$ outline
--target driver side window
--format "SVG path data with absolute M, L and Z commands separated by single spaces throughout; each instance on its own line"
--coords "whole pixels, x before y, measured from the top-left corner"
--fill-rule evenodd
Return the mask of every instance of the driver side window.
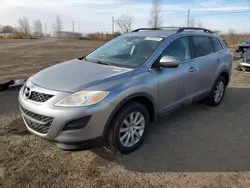
M 180 37 L 182 38 L 178 38 L 170 43 L 163 52 L 162 51 L 161 57 L 166 56 L 171 56 L 175 58 L 175 59 L 181 61 L 179 62 L 185 61 L 191 59 L 191 53 L 190 48 L 189 41 L 188 37 Z

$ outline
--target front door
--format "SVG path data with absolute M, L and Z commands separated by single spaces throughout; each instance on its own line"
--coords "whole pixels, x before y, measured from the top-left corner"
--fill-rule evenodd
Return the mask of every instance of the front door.
M 153 69 L 156 73 L 158 80 L 158 94 L 159 112 L 162 113 L 166 111 L 174 108 L 184 103 L 188 103 L 192 101 L 193 80 L 192 76 L 194 73 L 191 66 L 191 54 L 189 42 L 189 37 L 182 37 L 176 39 L 170 43 L 162 53 L 158 60 L 162 57 L 166 55 L 171 56 L 180 61 L 179 67 L 173 68 L 157 68 Z

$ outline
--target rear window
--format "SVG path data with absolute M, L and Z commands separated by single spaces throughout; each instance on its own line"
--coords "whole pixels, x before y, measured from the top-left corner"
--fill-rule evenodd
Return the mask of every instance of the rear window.
M 240 45 L 250 45 L 250 41 L 244 41 L 239 44 Z
M 222 50 L 223 48 L 223 47 L 218 39 L 214 38 L 212 38 L 213 44 L 214 44 L 214 48 L 216 52 Z
M 205 56 L 210 54 L 214 52 L 213 46 L 210 39 L 209 38 L 204 36 L 205 37 L 201 36 L 193 36 L 195 37 L 191 37 L 193 38 L 193 42 L 194 48 L 195 58 Z

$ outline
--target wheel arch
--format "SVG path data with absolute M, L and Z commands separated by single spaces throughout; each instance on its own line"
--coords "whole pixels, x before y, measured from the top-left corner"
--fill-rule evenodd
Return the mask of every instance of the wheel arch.
M 224 70 L 220 72 L 219 77 L 221 76 L 224 77 L 224 78 L 226 82 L 226 87 L 228 85 L 230 80 L 228 71 Z
M 117 104 L 115 108 L 112 112 L 107 121 L 103 132 L 103 136 L 107 136 L 106 135 L 113 119 L 116 115 L 119 110 L 125 105 L 133 101 L 138 102 L 145 106 L 149 114 L 150 122 L 154 122 L 157 118 L 156 105 L 155 101 L 152 96 L 146 93 L 136 93 L 126 97 Z

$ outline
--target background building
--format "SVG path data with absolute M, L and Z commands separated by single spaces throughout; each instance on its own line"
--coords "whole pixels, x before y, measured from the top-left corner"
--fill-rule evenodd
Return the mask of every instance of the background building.
M 55 31 L 51 33 L 51 37 L 82 37 L 82 33 L 75 32 L 63 31 Z

